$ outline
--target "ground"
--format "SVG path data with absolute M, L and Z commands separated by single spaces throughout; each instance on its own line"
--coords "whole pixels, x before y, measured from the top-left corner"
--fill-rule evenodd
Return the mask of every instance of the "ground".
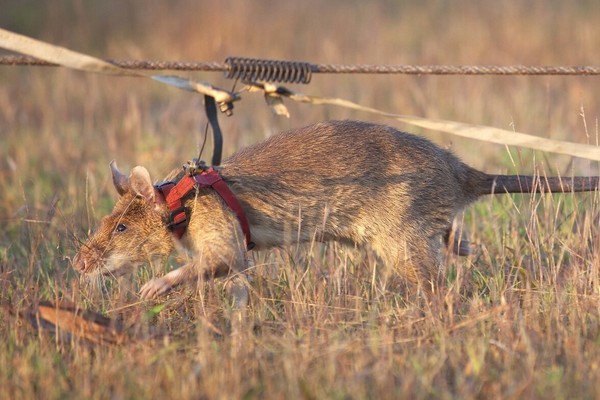
M 413 294 L 392 274 L 383 274 L 369 250 L 349 249 L 338 244 L 298 246 L 253 255 L 250 307 L 241 313 L 232 308 L 221 281 L 199 291 L 188 288 L 152 302 L 142 302 L 136 293 L 148 277 L 178 264 L 178 259 L 117 279 L 108 279 L 96 290 L 82 283 L 70 265 L 77 248 L 115 201 L 108 163 L 115 158 L 123 170 L 144 164 L 157 179 L 194 155 L 205 125 L 200 97 L 141 79 L 105 77 L 55 68 L 0 67 L 0 262 L 0 388 L 12 398 L 406 398 L 594 398 L 599 396 L 600 324 L 600 199 L 598 194 L 487 197 L 475 204 L 457 221 L 477 247 L 473 257 L 447 256 L 446 287 L 438 295 L 435 310 Z M 514 3 L 452 1 L 403 3 L 347 1 L 318 2 L 234 1 L 127 3 L 109 1 L 90 4 L 64 0 L 49 5 L 8 0 L 0 16 L 0 26 L 103 58 L 220 61 L 231 55 L 310 61 L 316 63 L 413 64 L 594 65 L 596 58 L 600 7 L 592 1 L 533 1 Z M 315 75 L 310 86 L 291 86 L 305 93 L 343 98 L 386 111 L 486 125 L 581 143 L 597 143 L 600 83 L 597 77 L 499 77 L 359 75 Z M 288 103 L 291 118 L 273 117 L 260 95 L 247 93 L 229 118 L 220 116 L 227 154 L 278 131 L 328 119 L 351 118 L 385 123 L 426 136 L 451 149 L 469 164 L 490 173 L 598 175 L 598 164 L 584 160 L 482 143 L 422 130 L 348 110 Z M 76 336 L 65 337 L 35 326 L 28 311 L 42 301 L 71 304 L 106 316 L 126 332 L 120 343 L 94 343 Z M 234 85 L 218 73 L 179 73 L 229 89 Z

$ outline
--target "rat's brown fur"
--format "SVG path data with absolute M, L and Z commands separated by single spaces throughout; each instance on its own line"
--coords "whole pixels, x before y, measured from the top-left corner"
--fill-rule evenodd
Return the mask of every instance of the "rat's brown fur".
M 326 241 L 333 240 L 359 245 L 370 245 L 384 264 L 429 292 L 438 284 L 442 263 L 442 243 L 449 240 L 451 225 L 457 213 L 479 196 L 492 193 L 549 191 L 562 192 L 596 190 L 599 178 L 549 178 L 538 182 L 532 177 L 489 175 L 469 167 L 452 154 L 423 138 L 400 132 L 390 127 L 354 121 L 332 121 L 309 126 L 277 135 L 238 152 L 223 163 L 221 174 L 245 210 L 257 250 L 315 239 Z M 104 218 L 98 230 L 81 248 L 74 262 L 75 268 L 85 273 L 113 273 L 126 266 L 144 262 L 156 256 L 165 257 L 173 251 L 176 240 L 166 226 L 167 208 L 155 192 L 147 170 L 136 166 L 128 178 L 113 169 L 115 184 L 121 195 L 111 215 Z M 244 237 L 237 219 L 216 193 L 209 189 L 202 189 L 185 200 L 191 211 L 191 221 L 182 242 L 193 254 L 191 263 L 147 283 L 142 289 L 142 297 L 152 297 L 165 292 L 179 283 L 201 276 L 206 278 L 246 269 L 246 259 Z M 454 244 L 454 251 L 463 254 L 466 248 Z M 120 224 L 128 228 L 122 232 L 115 231 Z

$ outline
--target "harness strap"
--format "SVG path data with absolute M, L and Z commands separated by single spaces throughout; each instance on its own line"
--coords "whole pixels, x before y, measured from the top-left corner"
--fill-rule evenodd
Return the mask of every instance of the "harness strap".
M 179 240 L 184 234 L 190 218 L 190 211 L 184 205 L 182 200 L 195 186 L 202 187 L 210 187 L 215 190 L 237 217 L 245 237 L 248 250 L 251 250 L 255 245 L 251 240 L 251 236 L 248 222 L 242 207 L 237 198 L 223 179 L 219 173 L 212 168 L 192 176 L 186 175 L 176 184 L 172 182 L 165 182 L 156 186 L 157 190 L 164 198 L 170 211 L 170 216 L 169 227 Z

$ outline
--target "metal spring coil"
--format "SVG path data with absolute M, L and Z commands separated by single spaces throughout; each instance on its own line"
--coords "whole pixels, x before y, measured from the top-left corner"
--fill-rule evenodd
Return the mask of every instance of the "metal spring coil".
M 308 84 L 311 79 L 312 67 L 311 63 L 260 59 L 245 58 L 237 57 L 228 57 L 225 61 L 229 68 L 225 75 L 230 79 L 238 79 L 249 82 L 258 82 L 256 81 L 269 82 L 297 83 Z

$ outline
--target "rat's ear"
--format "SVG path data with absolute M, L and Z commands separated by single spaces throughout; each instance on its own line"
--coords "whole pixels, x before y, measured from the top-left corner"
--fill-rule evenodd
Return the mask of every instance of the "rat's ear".
M 155 190 L 151 180 L 150 175 L 147 169 L 141 166 L 137 166 L 132 169 L 129 178 L 129 184 L 132 190 L 135 194 L 144 198 L 150 202 L 154 204 L 155 198 Z
M 130 188 L 129 180 L 125 175 L 118 170 L 117 165 L 114 159 L 110 164 L 112 175 L 113 182 L 115 187 L 117 191 L 121 196 L 128 192 Z

